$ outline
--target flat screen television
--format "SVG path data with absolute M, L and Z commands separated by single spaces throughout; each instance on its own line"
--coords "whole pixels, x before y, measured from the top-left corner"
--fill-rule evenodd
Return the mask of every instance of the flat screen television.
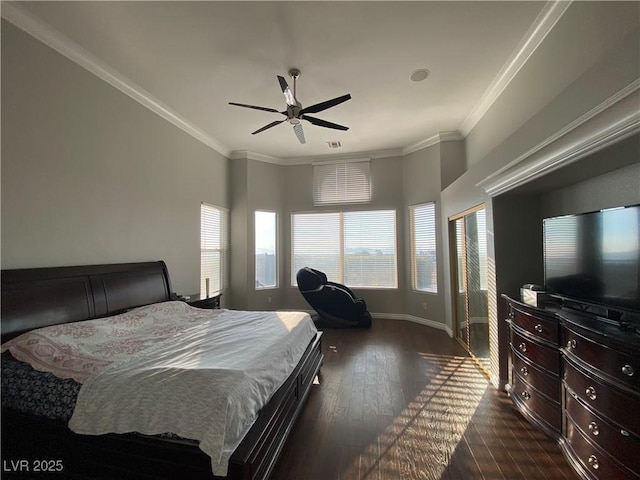
M 640 205 L 629 206 L 581 214 L 547 218 L 543 220 L 544 240 L 544 261 L 545 291 L 562 299 L 599 307 L 613 320 L 619 320 L 623 317 L 631 317 L 635 320 L 640 312 Z

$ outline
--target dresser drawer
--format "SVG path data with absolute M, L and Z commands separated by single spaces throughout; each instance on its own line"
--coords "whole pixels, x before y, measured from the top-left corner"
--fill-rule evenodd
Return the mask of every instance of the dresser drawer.
M 513 323 L 527 332 L 543 340 L 551 343 L 555 345 L 559 345 L 559 324 L 558 320 L 552 317 L 548 318 L 542 316 L 538 314 L 534 315 L 528 312 L 512 307 L 512 312 L 511 319 Z
M 574 397 L 575 393 L 567 391 L 565 402 L 566 413 L 568 422 L 570 421 L 581 430 L 584 435 L 603 450 L 618 460 L 633 471 L 640 472 L 640 439 L 627 432 L 619 426 L 615 426 L 598 417 L 583 405 Z
M 582 467 L 598 480 L 638 480 L 639 476 L 630 470 L 626 468 L 604 452 L 592 444 L 571 421 L 567 421 L 566 439 L 576 459 L 581 463 Z
M 561 381 L 558 376 L 550 375 L 540 370 L 520 356 L 516 349 L 512 347 L 513 352 L 512 359 L 512 366 L 514 374 L 519 376 L 527 383 L 545 395 L 551 400 L 560 403 L 561 399 Z
M 600 380 L 592 375 L 589 377 L 574 366 L 570 361 L 566 359 L 565 363 L 564 376 L 566 387 L 575 392 L 582 402 L 614 423 L 622 425 L 630 432 L 640 435 L 640 400 L 638 396 L 626 393 Z
M 640 389 L 640 357 L 631 355 L 618 351 L 586 338 L 565 327 L 564 335 L 566 344 L 566 350 L 580 359 L 623 384 L 636 389 Z
M 511 331 L 511 341 L 512 347 L 524 357 L 540 367 L 556 375 L 560 375 L 561 356 L 559 350 L 550 346 L 546 346 L 529 339 L 522 335 L 517 331 L 517 327 L 512 326 Z
M 513 385 L 510 394 L 515 404 L 538 420 L 544 422 L 548 428 L 557 433 L 561 431 L 561 408 L 559 404 L 553 402 L 526 383 L 518 376 L 514 376 L 513 381 Z

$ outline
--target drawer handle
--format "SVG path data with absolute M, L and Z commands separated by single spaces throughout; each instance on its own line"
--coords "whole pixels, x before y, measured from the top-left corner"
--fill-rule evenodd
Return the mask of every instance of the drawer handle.
M 588 457 L 588 462 L 591 467 L 596 470 L 599 468 L 599 463 L 596 456 L 594 455 L 590 455 L 589 459 Z
M 576 347 L 576 343 L 575 339 L 570 339 L 567 343 L 567 349 L 575 349 Z
M 530 393 L 526 391 L 522 391 L 521 394 L 522 398 L 526 399 L 524 400 L 529 400 L 531 397 Z
M 624 437 L 629 437 L 629 432 L 623 429 L 620 430 L 621 435 L 626 436 Z
M 622 373 L 630 377 L 634 375 L 635 372 L 634 371 L 633 367 L 627 364 L 622 367 Z
M 542 333 L 543 329 L 542 325 L 540 324 L 536 324 L 534 328 L 536 332 L 541 333 Z
M 527 375 L 528 377 L 529 372 L 527 367 L 523 366 L 520 370 L 521 374 L 526 377 Z
M 592 435 L 597 436 L 599 435 L 599 429 L 598 425 L 594 422 L 591 422 L 588 427 L 588 428 Z
M 519 347 L 518 347 L 521 352 L 526 352 L 527 348 L 525 343 L 523 343 L 519 344 Z
M 585 394 L 587 395 L 589 399 L 594 400 L 598 397 L 597 396 L 595 388 L 592 385 L 585 390 Z

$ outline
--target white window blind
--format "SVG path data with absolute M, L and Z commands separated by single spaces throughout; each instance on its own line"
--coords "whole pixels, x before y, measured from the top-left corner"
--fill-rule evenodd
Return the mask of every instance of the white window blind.
M 255 289 L 272 288 L 277 286 L 277 253 L 276 242 L 277 216 L 276 212 L 264 211 L 255 211 Z
M 396 219 L 395 211 L 380 211 L 292 214 L 292 285 L 296 285 L 295 275 L 299 269 L 307 266 L 323 271 L 329 280 L 354 287 L 373 288 L 397 288 Z
M 477 230 L 478 254 L 480 281 L 480 287 L 483 291 L 488 289 L 487 274 L 488 270 L 487 257 L 486 221 L 486 211 L 483 209 L 476 212 Z
M 314 172 L 313 195 L 314 205 L 325 205 L 351 203 L 369 203 L 371 198 L 370 161 L 360 161 L 358 162 L 338 163 L 314 165 Z
M 296 286 L 296 274 L 299 269 L 306 267 L 316 268 L 324 272 L 327 277 L 336 281 L 342 278 L 341 249 L 341 222 L 340 213 L 311 213 L 309 214 L 292 214 L 292 285 Z
M 458 291 L 461 293 L 465 292 L 466 288 L 465 283 L 465 279 L 464 266 L 466 262 L 464 260 L 465 251 L 464 244 L 465 246 L 464 227 L 464 217 L 455 220 L 456 234 L 457 267 L 458 276 Z
M 436 245 L 436 229 L 435 206 L 434 202 L 410 207 L 410 220 L 412 240 L 412 281 L 414 290 L 437 293 L 437 268 Z
M 395 210 L 385 211 L 347 212 L 343 213 L 344 225 L 344 283 L 352 287 L 397 288 Z
M 205 203 L 201 203 L 201 273 L 200 292 L 201 296 L 210 296 L 222 290 L 225 285 L 226 251 L 226 234 L 227 214 L 227 210 Z

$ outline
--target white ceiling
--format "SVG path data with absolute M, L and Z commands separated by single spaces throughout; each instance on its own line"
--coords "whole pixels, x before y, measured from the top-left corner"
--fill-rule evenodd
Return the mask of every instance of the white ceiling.
M 27 16 L 29 22 L 45 22 L 36 27 L 77 56 L 111 75 L 145 101 L 164 111 L 226 155 L 246 151 L 280 159 L 393 150 L 410 151 L 442 132 L 468 133 L 495 92 L 496 84 L 539 27 L 549 6 L 543 2 L 239 2 L 76 2 L 20 2 L 17 12 Z M 283 116 L 227 105 L 231 101 L 285 110 L 285 103 L 275 75 L 286 76 L 292 66 L 303 71 L 297 88 L 298 99 L 305 107 L 350 92 L 352 100 L 313 116 L 351 127 L 345 132 L 304 124 L 307 143 L 301 146 L 287 122 L 254 136 L 251 132 Z M 409 75 L 420 67 L 431 70 L 429 78 L 421 83 L 410 82 Z M 328 141 L 341 141 L 341 150 L 329 150 Z

